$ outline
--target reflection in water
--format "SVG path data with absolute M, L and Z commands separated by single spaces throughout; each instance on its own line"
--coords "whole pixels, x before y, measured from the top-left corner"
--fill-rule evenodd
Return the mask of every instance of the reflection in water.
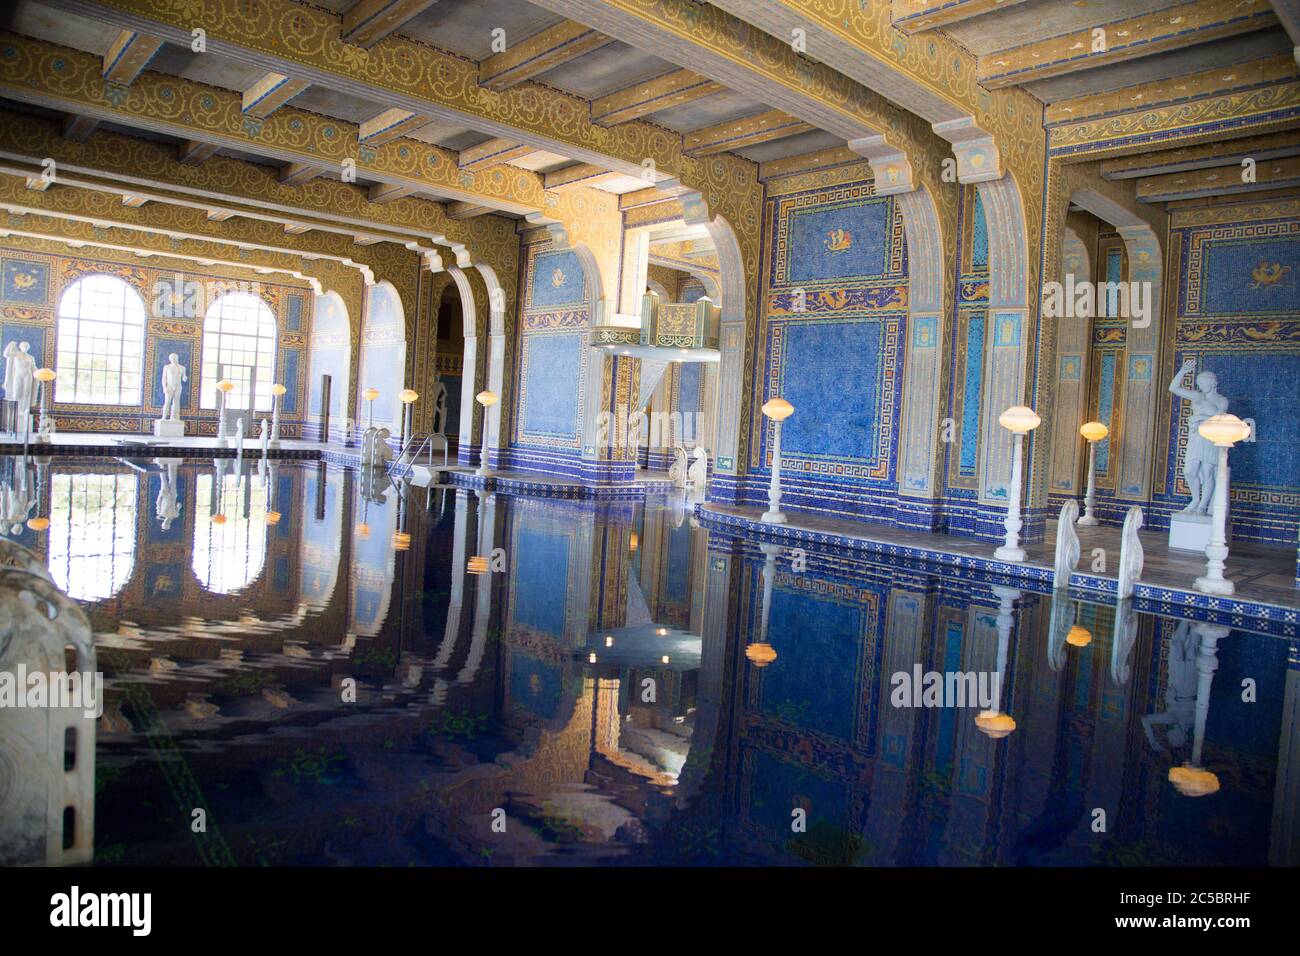
M 0 462 L 0 492 L 52 519 L 48 535 L 24 525 L 2 553 L 7 567 L 46 562 L 62 583 L 90 579 L 82 593 L 109 686 L 96 746 L 94 858 L 98 864 L 539 864 L 543 863 L 968 865 L 1297 863 L 1300 682 L 1285 638 L 1154 616 L 1125 601 L 1114 607 L 959 577 L 738 539 L 699 528 L 680 499 L 641 503 L 534 499 L 455 488 L 422 488 L 320 464 L 59 462 L 39 494 L 35 468 Z M 891 676 L 915 671 L 980 678 L 997 692 L 974 706 L 908 706 L 891 703 Z M 0 756 L 14 753 L 15 725 L 0 709 Z M 0 832 L 15 830 L 0 772 Z M 208 809 L 209 833 L 189 831 L 192 807 Z M 152 519 L 136 521 L 136 502 L 154 503 Z M 1106 832 L 1093 829 L 1096 809 L 1106 811 Z
M 229 594 L 247 586 L 260 576 L 266 557 L 267 488 L 265 480 L 260 474 L 250 474 L 230 460 L 217 458 L 213 462 L 213 473 L 197 475 L 193 560 L 193 570 L 197 579 L 207 590 L 220 594 Z
M 124 473 L 89 473 L 55 474 L 51 482 L 48 537 L 48 563 L 55 583 L 75 600 L 94 601 L 115 596 L 130 577 L 135 566 L 137 522 L 137 477 L 128 471 Z

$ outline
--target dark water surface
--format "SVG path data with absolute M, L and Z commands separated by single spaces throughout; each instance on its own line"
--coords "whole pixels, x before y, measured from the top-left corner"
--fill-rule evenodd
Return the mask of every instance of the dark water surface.
M 27 469 L 24 504 L 13 459 L 4 463 L 6 532 L 44 558 L 55 581 L 82 604 L 93 624 L 110 702 L 95 739 L 94 862 L 101 865 L 745 864 L 988 865 L 1294 865 L 1300 808 L 1300 654 L 1289 640 L 823 554 L 793 552 L 698 528 L 685 502 L 593 503 L 412 487 L 322 464 L 184 462 L 172 478 L 158 461 L 55 461 Z M 960 672 L 999 695 L 967 706 L 894 706 L 895 677 Z M 202 809 L 207 832 L 194 832 L 195 809 Z M 22 522 L 48 516 L 43 532 Z

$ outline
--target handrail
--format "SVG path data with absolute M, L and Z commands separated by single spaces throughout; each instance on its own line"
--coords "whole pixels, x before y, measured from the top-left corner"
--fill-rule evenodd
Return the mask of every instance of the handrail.
M 433 454 L 435 449 L 440 442 L 444 455 L 443 467 L 449 467 L 449 446 L 446 436 L 439 433 L 414 433 L 401 450 L 398 457 L 398 463 L 409 465 L 414 463 L 428 446 L 428 465 L 431 469 L 434 465 Z

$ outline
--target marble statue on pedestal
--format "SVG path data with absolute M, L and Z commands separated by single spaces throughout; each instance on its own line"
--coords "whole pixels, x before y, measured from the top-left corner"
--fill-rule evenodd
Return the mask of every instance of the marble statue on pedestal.
M 669 469 L 668 475 L 669 479 L 676 487 L 685 488 L 687 484 L 689 465 L 686 450 L 680 445 L 675 445 L 674 450 L 674 460 Z
M 1212 372 L 1204 371 L 1195 376 L 1195 389 L 1184 388 L 1180 383 L 1195 368 L 1195 361 L 1189 359 L 1183 363 L 1169 388 L 1171 393 L 1189 402 L 1191 411 L 1188 423 L 1188 437 L 1181 474 L 1192 497 L 1186 507 L 1170 516 L 1169 547 L 1181 550 L 1203 551 L 1209 543 L 1212 522 L 1210 514 L 1214 500 L 1218 459 L 1218 450 L 1214 444 L 1199 434 L 1199 426 L 1212 416 L 1226 412 L 1229 404 L 1227 399 L 1217 391 L 1217 378 Z
M 164 397 L 163 409 L 160 418 L 155 421 L 154 433 L 156 437 L 180 437 L 184 435 L 185 427 L 180 417 L 180 410 L 182 387 L 188 378 L 186 369 L 179 361 L 178 353 L 171 353 L 161 375 L 161 385 Z
M 1188 424 L 1188 437 L 1182 476 L 1192 496 L 1183 513 L 1207 515 L 1211 509 L 1214 493 L 1218 456 L 1216 446 L 1198 433 L 1199 426 L 1212 416 L 1226 412 L 1229 404 L 1227 399 L 1217 391 L 1217 378 L 1212 372 L 1204 371 L 1195 377 L 1196 389 L 1189 389 L 1180 385 L 1186 375 L 1195 368 L 1195 360 L 1188 359 L 1182 366 L 1169 387 L 1169 391 L 1190 403 L 1191 415 Z
M 431 433 L 445 436 L 447 423 L 447 389 L 440 377 L 435 376 L 433 384 L 433 419 L 431 425 Z
M 4 393 L 12 417 L 7 430 L 19 435 L 23 434 L 35 399 L 35 381 L 36 361 L 29 353 L 30 347 L 26 341 L 7 345 L 4 352 L 5 364 Z

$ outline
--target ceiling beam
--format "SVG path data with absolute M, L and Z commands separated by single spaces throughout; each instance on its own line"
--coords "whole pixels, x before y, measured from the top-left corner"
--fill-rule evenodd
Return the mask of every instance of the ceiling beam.
M 491 139 L 475 146 L 461 150 L 458 155 L 458 165 L 460 169 L 473 171 L 490 169 L 496 166 L 510 163 L 524 158 L 539 151 L 534 147 L 504 139 Z
M 93 118 L 75 114 L 71 114 L 65 120 L 63 130 L 64 137 L 77 142 L 83 142 L 93 134 L 98 125 L 98 121 Z
M 593 122 L 602 126 L 613 126 L 639 119 L 661 110 L 682 105 L 724 91 L 726 87 L 689 70 L 681 69 L 656 78 L 638 83 L 593 100 L 591 104 L 591 117 Z
M 245 123 L 237 107 L 240 94 L 175 77 L 146 73 L 137 80 L 131 97 L 108 97 L 99 82 L 84 76 L 87 70 L 98 66 L 88 54 L 0 31 L 0 38 L 16 55 L 0 59 L 0 95 L 66 112 L 78 112 L 107 121 L 259 155 L 283 163 L 300 163 L 342 170 L 345 160 L 354 163 L 358 179 L 404 185 L 455 200 L 474 201 L 520 215 L 548 210 L 540 175 L 508 166 L 485 177 L 457 167 L 456 153 L 410 139 L 360 151 L 356 125 L 285 106 L 253 129 Z M 53 52 L 57 51 L 64 64 L 64 84 L 42 89 L 27 82 L 28 68 Z
M 479 84 L 496 92 L 504 90 L 614 42 L 613 39 L 572 21 L 564 21 L 483 60 L 479 65 Z
M 1117 90 L 1057 101 L 1044 108 L 1044 124 L 1047 128 L 1083 119 L 1107 117 L 1117 114 L 1185 102 L 1191 99 L 1239 90 L 1256 89 L 1275 83 L 1293 80 L 1298 75 L 1296 61 L 1289 55 L 1281 54 L 1276 56 L 1135 85 Z
M 1278 20 L 1267 0 L 1239 0 L 1228 6 L 1221 0 L 1194 0 L 1158 11 L 979 56 L 977 79 L 987 89 L 995 89 L 1123 62 L 1275 26 Z
M 242 94 L 242 111 L 245 115 L 258 119 L 263 119 L 269 116 L 307 88 L 310 84 L 304 81 L 294 80 L 283 74 L 268 72 Z
M 178 156 L 180 162 L 187 165 L 200 165 L 216 153 L 218 147 L 213 143 L 188 140 L 179 147 Z
M 638 175 L 645 160 L 652 160 L 659 179 L 681 178 L 683 187 L 715 191 L 715 177 L 682 156 L 679 137 L 649 135 L 646 129 L 602 130 L 590 124 L 588 101 L 534 84 L 492 93 L 478 89 L 478 64 L 393 33 L 359 57 L 357 47 L 340 40 L 341 17 L 300 0 L 257 0 L 258 17 L 247 17 L 226 9 L 204 22 L 208 52 L 293 77 L 349 95 L 431 116 L 434 121 L 472 128 L 493 136 L 511 138 L 581 161 L 602 164 Z M 110 6 L 91 0 L 48 0 L 48 6 L 119 26 L 143 26 L 164 39 L 189 44 L 193 22 L 184 4 L 156 3 L 151 0 L 114 0 Z M 296 23 L 295 42 L 268 45 L 264 23 Z M 793 64 L 780 64 L 791 76 L 790 83 L 805 82 L 794 75 Z M 844 104 L 844 113 L 853 114 L 854 103 Z M 736 175 L 746 175 L 747 169 L 737 166 Z M 500 207 L 519 214 L 529 210 Z
M 446 205 L 447 216 L 454 220 L 463 220 L 477 217 L 492 212 L 490 208 L 480 205 L 463 202 L 453 202 Z
M 360 141 L 368 146 L 378 146 L 408 135 L 413 132 L 428 125 L 433 120 L 430 116 L 416 113 L 398 108 L 390 108 L 362 123 L 360 127 Z
M 45 156 L 57 161 L 61 179 L 114 194 L 134 190 L 161 202 L 183 206 L 218 222 L 237 217 L 283 225 L 286 221 L 311 223 L 318 234 L 372 234 L 400 244 L 425 241 L 456 247 L 485 240 L 483 231 L 447 219 L 442 203 L 416 198 L 380 205 L 368 203 L 364 189 L 324 178 L 297 187 L 280 184 L 277 170 L 258 163 L 217 154 L 201 169 L 178 163 L 172 146 L 101 129 L 85 145 L 61 138 L 57 121 L 0 108 L 0 126 L 11 133 L 7 141 L 0 141 L 0 159 L 26 163 L 36 175 Z M 489 231 L 499 226 L 494 222 L 483 224 Z
M 1300 185 L 1300 156 L 1258 163 L 1254 172 L 1254 181 L 1243 182 L 1242 169 L 1235 167 L 1217 167 L 1141 178 L 1137 180 L 1136 195 L 1138 200 L 1147 203 L 1160 203 L 1212 196 L 1254 192 Z
M 140 208 L 146 205 L 149 201 L 147 197 L 130 194 L 124 194 L 121 198 L 122 205 L 131 208 Z
M 891 22 L 894 27 L 907 35 L 950 26 L 989 12 L 1016 6 L 1025 0 L 892 0 Z
M 371 47 L 438 2 L 438 0 L 358 0 L 343 16 L 341 35 L 343 41 L 367 48 Z
M 686 135 L 683 146 L 689 155 L 702 156 L 764 143 L 811 131 L 816 128 L 780 110 L 772 110 L 763 113 L 694 131 Z
M 368 192 L 368 200 L 372 203 L 385 203 L 410 196 L 417 192 L 413 188 L 399 184 L 387 183 L 377 183 L 370 186 Z
M 577 164 L 544 174 L 544 187 L 549 191 L 561 191 L 583 187 L 598 187 L 626 177 L 620 173 L 613 172 L 591 164 Z
M 831 147 L 824 149 L 760 163 L 759 170 L 759 180 L 763 181 L 797 172 L 809 172 L 856 162 L 863 162 L 864 158 L 846 147 Z
M 1244 159 L 1253 159 L 1257 164 L 1268 160 L 1300 155 L 1300 130 L 1292 130 L 1283 133 L 1249 137 L 1233 140 L 1147 153 L 1103 161 L 1099 167 L 1103 177 L 1110 180 L 1129 179 L 1223 166 L 1240 166 Z
M 284 185 L 297 185 L 308 182 L 323 174 L 326 170 L 322 167 L 305 163 L 296 162 L 286 164 L 280 168 L 279 182 Z
M 158 37 L 122 28 L 118 33 L 103 56 L 102 75 L 105 82 L 126 86 L 134 82 L 163 44 L 163 40 Z

